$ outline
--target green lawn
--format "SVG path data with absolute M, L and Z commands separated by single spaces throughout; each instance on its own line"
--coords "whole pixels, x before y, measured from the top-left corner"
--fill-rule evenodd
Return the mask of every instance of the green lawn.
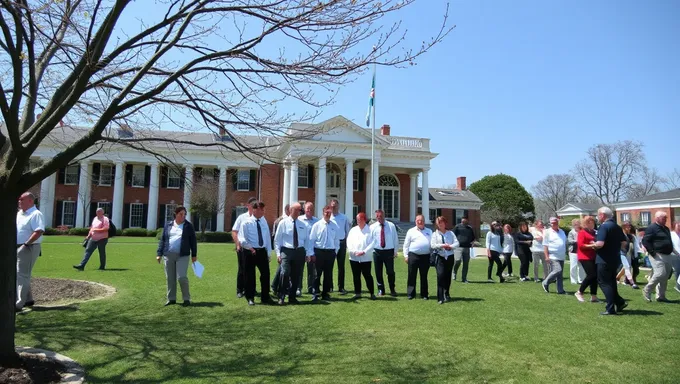
M 677 383 L 677 365 L 680 360 L 680 305 L 643 302 L 640 292 L 623 288 L 623 296 L 631 300 L 624 316 L 598 317 L 604 305 L 578 302 L 573 296 L 546 295 L 536 283 L 480 284 L 452 284 L 454 302 L 439 306 L 434 299 L 429 301 L 386 298 L 373 302 L 365 299 L 356 303 L 336 294 L 330 304 L 287 306 L 249 306 L 235 297 L 235 257 L 232 244 L 199 244 L 199 258 L 207 268 L 202 280 L 189 274 L 194 307 L 164 307 L 165 281 L 162 266 L 155 262 L 156 243 L 150 238 L 127 244 L 128 238 L 114 238 L 109 249 L 108 271 L 97 271 L 98 256 L 94 254 L 85 273 L 70 268 L 83 256 L 78 237 L 49 237 L 34 271 L 35 276 L 70 278 L 102 282 L 118 288 L 116 296 L 64 309 L 36 310 L 17 317 L 17 345 L 55 350 L 79 361 L 86 368 L 88 383 L 135 383 L 301 382 L 308 383 L 415 383 L 419 382 L 502 383 Z M 472 262 L 470 280 L 486 280 L 486 260 L 478 259 Z M 405 293 L 406 267 L 400 258 L 397 271 L 398 292 Z M 435 272 L 430 270 L 430 293 L 435 294 Z M 677 300 L 680 295 L 672 289 L 667 297 Z M 567 290 L 573 293 L 576 288 L 566 283 Z M 311 299 L 305 294 L 303 305 Z

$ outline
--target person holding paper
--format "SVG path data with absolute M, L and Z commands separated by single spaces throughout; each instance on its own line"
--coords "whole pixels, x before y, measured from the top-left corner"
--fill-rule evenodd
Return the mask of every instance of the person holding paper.
M 437 253 L 438 260 L 436 265 L 437 279 L 437 290 L 438 304 L 442 304 L 451 300 L 450 293 L 450 289 L 452 278 L 452 272 L 455 259 L 454 250 L 460 245 L 454 233 L 446 229 L 447 221 L 444 216 L 439 216 L 436 220 L 437 230 L 431 235 L 431 247 L 433 251 Z
M 245 295 L 249 305 L 253 306 L 256 287 L 256 266 L 260 273 L 261 297 L 261 302 L 265 304 L 272 304 L 269 292 L 269 284 L 270 272 L 269 265 L 271 250 L 269 227 L 264 217 L 264 210 L 265 204 L 260 201 L 254 201 L 250 206 L 252 213 L 252 217 L 244 221 L 241 228 L 238 233 L 238 239 L 240 246 L 244 253 L 245 269 Z
M 189 306 L 191 302 L 188 279 L 187 274 L 190 255 L 192 262 L 196 262 L 197 254 L 197 243 L 195 231 L 193 226 L 186 218 L 187 211 L 184 206 L 179 206 L 175 209 L 173 221 L 166 223 L 158 246 L 156 258 L 159 264 L 162 256 L 164 262 L 167 284 L 167 301 L 165 306 L 176 304 L 177 281 L 179 280 L 183 301 L 183 306 Z

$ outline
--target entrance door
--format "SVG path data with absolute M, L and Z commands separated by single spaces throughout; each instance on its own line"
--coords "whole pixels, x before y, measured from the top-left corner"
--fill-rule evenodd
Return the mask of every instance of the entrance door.
M 379 208 L 383 210 L 386 218 L 398 221 L 400 220 L 399 202 L 399 183 L 396 177 L 392 175 L 381 175 L 379 179 L 379 189 L 378 198 Z
M 325 204 L 329 204 L 332 199 L 337 199 L 339 203 L 339 207 L 340 212 L 346 213 L 344 206 L 344 194 L 342 182 L 343 180 L 341 170 L 337 164 L 330 163 L 327 164 L 326 185 L 326 200 Z

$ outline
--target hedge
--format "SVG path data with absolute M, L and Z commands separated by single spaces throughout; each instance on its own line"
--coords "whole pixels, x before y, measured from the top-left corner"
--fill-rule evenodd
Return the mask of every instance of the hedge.
M 230 232 L 207 232 L 202 234 L 200 233 L 197 234 L 197 239 L 199 242 L 214 243 L 228 243 L 233 241 L 232 237 Z
M 122 234 L 122 236 L 139 237 L 147 237 L 148 235 L 147 230 L 143 228 L 126 228 L 128 229 L 123 229 Z
M 69 235 L 80 236 L 86 236 L 89 234 L 90 228 L 71 228 L 68 232 Z

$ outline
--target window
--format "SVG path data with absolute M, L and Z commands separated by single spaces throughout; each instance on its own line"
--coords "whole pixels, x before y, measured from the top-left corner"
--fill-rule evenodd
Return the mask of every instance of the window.
M 140 228 L 144 226 L 143 219 L 144 213 L 143 208 L 143 204 L 139 203 L 131 203 L 130 206 L 130 213 L 129 228 Z
M 113 170 L 113 166 L 109 164 L 101 164 L 100 169 L 99 182 L 98 186 L 111 186 L 113 177 L 112 178 Z
M 359 189 L 359 171 L 357 170 L 353 170 L 353 189 L 354 191 L 358 191 Z
M 631 221 L 631 217 L 630 213 L 622 213 L 621 212 L 620 219 L 622 223 L 627 221 L 629 222 Z
M 429 218 L 432 223 L 435 223 L 435 221 L 437 217 L 437 209 L 429 209 Z
M 173 220 L 174 220 L 174 212 L 177 207 L 177 205 L 175 204 L 167 204 L 165 207 L 165 222 L 169 222 Z
M 359 208 L 358 205 L 353 205 L 353 211 L 352 209 L 353 215 L 353 216 L 352 220 L 355 221 L 357 216 L 359 212 Z
M 341 172 L 339 166 L 336 164 L 328 164 L 327 169 L 327 181 L 326 179 L 327 188 L 340 188 L 341 186 L 340 182 L 341 178 Z
M 62 211 L 61 224 L 70 227 L 75 227 L 75 215 L 76 201 L 63 201 Z
M 42 164 L 43 163 L 39 160 L 35 159 L 30 159 L 24 170 L 24 174 L 25 173 L 29 172 L 41 166 Z
M 110 202 L 97 202 L 97 209 L 99 209 L 100 208 L 104 210 L 104 214 L 108 216 L 110 219 L 111 215 L 111 211 L 112 203 Z
M 79 165 L 75 164 L 74 165 L 70 165 L 65 168 L 65 173 L 64 184 L 67 185 L 77 185 L 79 181 L 78 179 L 79 177 Z
M 204 226 L 203 223 L 203 218 L 199 216 L 197 217 L 198 223 L 196 224 L 197 230 L 198 231 L 203 231 L 205 228 L 205 231 L 211 231 L 212 223 L 212 217 L 208 218 Z M 246 210 L 247 212 L 247 207 Z
M 455 217 L 456 225 L 461 223 L 462 219 L 465 215 L 465 210 L 460 209 L 456 209 L 455 212 Z
M 237 175 L 237 190 L 240 191 L 249 191 L 250 183 L 250 171 L 248 170 L 238 170 Z
M 180 172 L 178 169 L 172 168 L 168 168 L 167 177 L 167 188 L 170 189 L 179 189 L 181 185 L 181 179 Z
M 647 226 L 651 224 L 651 213 L 649 212 L 640 212 L 640 221 L 642 226 Z
M 236 210 L 236 215 L 237 217 L 244 213 L 248 212 L 248 210 L 247 206 L 238 206 L 234 209 Z
M 309 168 L 305 166 L 298 169 L 298 188 L 308 188 L 309 176 Z
M 132 187 L 143 188 L 145 187 L 145 166 L 141 165 L 133 165 L 132 180 Z

